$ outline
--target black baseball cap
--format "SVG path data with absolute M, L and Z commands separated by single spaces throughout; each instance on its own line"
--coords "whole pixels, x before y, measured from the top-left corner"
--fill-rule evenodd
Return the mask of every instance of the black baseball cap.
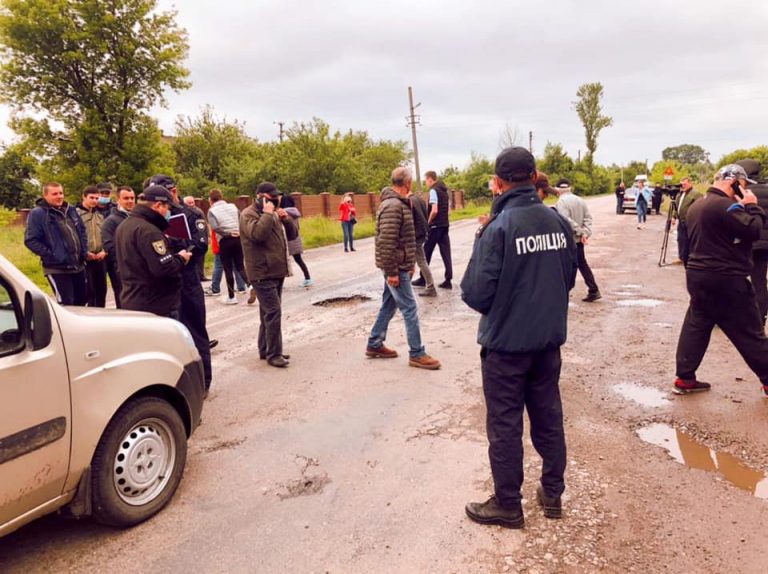
M 256 191 L 256 195 L 261 195 L 261 194 L 270 196 L 272 198 L 276 198 L 281 194 L 277 188 L 274 183 L 268 182 L 262 182 L 257 186 Z
M 760 163 L 756 160 L 752 159 L 745 159 L 734 162 L 736 165 L 740 166 L 744 169 L 746 173 L 748 178 L 754 179 L 758 179 L 760 177 L 761 167 Z
M 139 199 L 147 201 L 173 203 L 173 196 L 166 188 L 160 185 L 150 185 L 140 194 Z
M 151 177 L 148 183 L 148 187 L 151 186 L 161 186 L 168 190 L 176 188 L 176 184 L 173 178 L 167 175 L 162 174 L 158 174 Z
M 533 173 L 536 172 L 535 158 L 527 149 L 517 146 L 504 149 L 497 157 L 495 164 L 495 174 L 503 180 L 511 182 L 523 181 L 531 178 Z

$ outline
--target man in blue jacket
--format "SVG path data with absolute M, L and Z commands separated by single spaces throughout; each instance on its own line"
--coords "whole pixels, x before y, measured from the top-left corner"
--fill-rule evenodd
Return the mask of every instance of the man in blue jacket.
M 532 442 L 543 460 L 541 484 L 536 494 L 547 518 L 560 518 L 566 458 L 562 408 L 558 384 L 561 366 L 560 347 L 566 340 L 569 292 L 575 283 L 575 246 L 571 226 L 563 217 L 542 203 L 535 191 L 536 170 L 534 157 L 524 147 L 511 147 L 502 151 L 496 160 L 494 184 L 502 193 L 494 199 L 490 219 L 478 230 L 472 256 L 461 283 L 462 297 L 465 303 L 482 314 L 478 331 L 484 392 L 486 401 L 490 464 L 496 492 L 485 503 L 467 503 L 466 513 L 475 522 L 522 529 L 524 522 L 520 492 L 523 479 L 523 412 L 526 407 L 530 420 Z
M 60 183 L 50 182 L 43 185 L 43 197 L 37 201 L 36 206 L 29 214 L 25 234 L 25 246 L 40 257 L 45 275 L 52 287 L 57 300 L 60 304 L 84 306 L 87 300 L 85 262 L 88 251 L 88 241 L 85 227 L 75 208 L 65 201 L 63 188 Z

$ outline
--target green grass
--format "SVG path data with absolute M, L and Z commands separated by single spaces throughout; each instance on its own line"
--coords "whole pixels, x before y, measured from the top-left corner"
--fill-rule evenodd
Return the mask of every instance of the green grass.
M 21 226 L 5 226 L 0 228 L 0 253 L 10 261 L 38 286 L 46 292 L 50 293 L 50 286 L 44 276 L 42 266 L 38 257 L 28 250 L 24 244 L 24 228 Z

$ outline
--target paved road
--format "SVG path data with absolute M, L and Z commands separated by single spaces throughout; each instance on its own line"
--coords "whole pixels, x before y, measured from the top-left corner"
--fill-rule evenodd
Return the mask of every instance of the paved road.
M 461 303 L 458 289 L 419 303 L 426 350 L 444 362 L 443 370 L 430 372 L 409 368 L 402 319 L 394 319 L 388 342 L 405 356 L 392 361 L 366 360 L 363 352 L 383 283 L 373 264 L 373 240 L 357 241 L 358 252 L 346 254 L 337 245 L 311 251 L 305 256 L 317 284 L 301 290 L 298 278 L 289 279 L 285 295 L 285 341 L 293 362 L 288 370 L 276 370 L 259 361 L 255 342 L 259 311 L 243 303 L 229 307 L 209 300 L 209 331 L 222 342 L 214 353 L 214 388 L 204 411 L 204 423 L 192 439 L 185 478 L 171 506 L 152 520 L 126 532 L 50 516 L 0 540 L 0 571 L 225 572 L 516 572 L 574 571 L 757 572 L 764 570 L 762 526 L 768 524 L 768 504 L 757 497 L 768 459 L 765 435 L 766 412 L 756 380 L 718 332 L 702 371 L 716 386 L 710 394 L 676 399 L 668 393 L 673 371 L 674 346 L 686 303 L 681 266 L 657 267 L 664 218 L 653 216 L 646 230 L 635 230 L 631 215 L 613 215 L 613 197 L 590 200 L 598 232 L 586 250 L 605 298 L 591 305 L 580 302 L 585 290 L 580 278 L 572 297 L 569 341 L 564 348 L 563 392 L 569 448 L 565 520 L 546 521 L 531 501 L 540 464 L 527 441 L 526 530 L 516 531 L 476 526 L 462 514 L 466 501 L 484 499 L 491 491 L 475 330 L 478 317 Z M 459 278 L 471 250 L 474 222 L 463 222 L 452 228 L 453 257 Z M 739 489 L 725 476 L 731 466 L 747 478 Z M 668 447 L 674 457 L 705 470 L 690 469 L 659 447 L 641 440 L 638 434 Z

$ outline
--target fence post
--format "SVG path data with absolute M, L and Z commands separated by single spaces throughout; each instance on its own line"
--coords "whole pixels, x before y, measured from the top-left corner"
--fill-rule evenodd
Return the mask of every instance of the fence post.
M 369 203 L 370 211 L 373 218 L 375 218 L 377 209 L 376 202 L 376 193 L 372 192 L 368 192 L 367 194 Z
M 322 209 L 324 217 L 329 218 L 330 216 L 330 194 L 327 192 L 322 192 L 318 195 L 320 195 L 322 199 Z

